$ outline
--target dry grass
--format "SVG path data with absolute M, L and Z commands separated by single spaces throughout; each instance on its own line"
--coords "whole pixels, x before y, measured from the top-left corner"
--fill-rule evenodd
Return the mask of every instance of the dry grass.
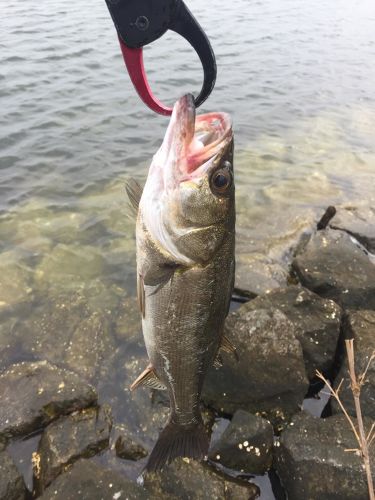
M 346 410 L 341 400 L 339 394 L 343 381 L 342 379 L 336 391 L 332 386 L 328 380 L 317 370 L 317 375 L 328 387 L 331 394 L 336 400 L 344 414 L 354 434 L 358 444 L 358 448 L 346 450 L 348 452 L 354 452 L 361 456 L 363 460 L 366 473 L 370 500 L 375 500 L 374 488 L 371 470 L 371 465 L 370 461 L 369 450 L 375 439 L 375 422 L 366 434 L 364 426 L 360 400 L 361 388 L 365 383 L 368 370 L 375 357 L 375 350 L 372 354 L 364 371 L 361 375 L 357 376 L 355 369 L 354 342 L 353 339 L 345 340 L 349 368 L 350 384 L 354 400 L 357 420 L 357 426 Z

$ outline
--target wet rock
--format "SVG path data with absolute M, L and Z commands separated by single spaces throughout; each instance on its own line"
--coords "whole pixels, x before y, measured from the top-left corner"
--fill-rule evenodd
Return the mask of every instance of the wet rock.
M 0 500 L 22 500 L 26 498 L 26 488 L 22 476 L 18 471 L 9 454 L 5 451 L 0 451 Z
M 120 458 L 128 460 L 137 461 L 141 459 L 147 457 L 148 453 L 144 446 L 124 427 L 122 427 L 120 436 L 116 439 L 115 445 L 116 455 Z
M 89 460 L 82 459 L 77 462 L 66 472 L 60 476 L 46 489 L 40 500 L 77 500 L 115 500 L 157 500 L 147 494 L 144 489 L 124 476 L 110 470 L 104 468 Z
M 225 334 L 237 349 L 239 356 L 238 363 L 232 355 L 222 354 L 223 366 L 217 369 L 213 367 L 208 373 L 203 392 L 204 402 L 223 414 L 234 414 L 236 410 L 243 409 L 253 413 L 258 413 L 272 421 L 276 427 L 280 426 L 299 409 L 308 388 L 301 345 L 297 339 L 294 326 L 281 311 L 273 308 L 269 309 L 249 310 L 246 303 L 228 316 L 225 328 Z
M 142 335 L 142 326 L 141 322 L 142 320 L 139 308 L 138 301 L 136 297 L 128 297 L 123 300 L 119 315 L 116 319 L 116 322 L 114 330 L 116 337 L 119 342 L 123 342 L 127 340 L 136 335 L 140 338 Z
M 345 232 L 327 229 L 318 232 L 311 239 L 303 252 L 297 256 L 293 263 L 293 268 L 302 285 L 325 298 L 333 300 L 344 308 L 361 309 L 359 308 L 375 309 L 375 265 L 360 245 L 350 235 Z
M 272 425 L 266 420 L 239 409 L 234 415 L 230 423 L 218 441 L 211 449 L 209 455 L 210 459 L 228 468 L 243 472 L 257 474 L 263 474 L 271 467 L 272 461 L 273 433 Z
M 153 391 L 145 387 L 140 387 L 134 391 L 130 391 L 130 386 L 148 364 L 148 359 L 141 333 L 139 333 L 122 344 L 112 357 L 108 358 L 104 367 L 106 377 L 100 380 L 98 390 L 102 397 L 103 401 L 110 405 L 114 414 L 114 421 L 122 422 L 126 414 L 126 429 L 149 450 L 153 447 L 161 431 L 167 422 L 169 414 L 169 402 L 160 391 Z
M 293 418 L 292 422 L 282 435 L 280 441 L 280 446 L 276 448 L 276 455 L 275 460 L 277 473 L 287 491 L 289 500 L 313 499 L 336 500 L 368 500 L 368 492 L 365 474 L 361 457 L 354 453 L 346 452 L 345 449 L 357 448 L 357 442 L 344 415 L 336 416 L 325 419 L 316 418 L 306 413 L 302 412 Z M 372 460 L 375 460 L 375 452 L 373 447 L 372 452 Z M 367 421 L 367 426 L 371 424 Z
M 0 437 L 8 438 L 27 435 L 47 425 L 58 417 L 92 405 L 97 402 L 97 395 L 93 387 L 84 382 L 78 375 L 59 368 L 46 361 L 31 363 L 23 363 L 12 365 L 0 375 L 0 392 L 1 396 L 0 415 Z
M 67 466 L 72 464 L 81 458 L 89 458 L 101 452 L 109 446 L 109 439 L 112 426 L 111 413 L 108 407 L 104 406 L 100 408 L 90 408 L 58 420 L 47 427 L 43 433 L 38 448 L 38 454 L 40 458 L 38 470 L 34 471 L 36 491 L 40 494 Z
M 355 369 L 358 376 L 364 373 L 372 354 L 375 352 L 375 311 L 365 311 L 351 312 L 344 323 L 344 334 L 346 338 L 354 338 Z M 373 360 L 368 369 L 364 384 L 361 389 L 361 403 L 362 413 L 367 416 L 375 419 L 375 360 Z M 345 353 L 345 360 L 335 381 L 336 388 L 344 378 L 340 391 L 340 397 L 347 411 L 354 416 L 356 415 L 353 397 L 350 386 L 350 382 L 347 359 Z M 332 397 L 332 409 L 334 413 L 342 413 L 336 401 Z
M 229 478 L 218 474 L 206 465 L 189 459 L 177 459 L 169 465 L 165 466 L 161 472 L 146 475 L 144 481 L 144 487 L 158 498 L 166 498 L 165 495 L 169 495 L 173 498 L 184 500 L 204 500 L 208 499 L 217 500 L 227 499 L 234 500 L 252 500 L 258 497 L 259 490 L 255 485 L 248 483 L 239 483 L 231 481 Z
M 274 308 L 280 309 L 294 325 L 296 337 L 301 344 L 307 373 L 310 380 L 314 379 L 316 370 L 326 372 L 331 368 L 334 359 L 340 332 L 341 317 L 342 315 L 340 307 L 330 300 L 324 299 L 304 288 L 297 286 L 290 286 L 282 289 L 275 290 L 268 294 L 260 296 L 242 307 L 246 310 L 252 310 Z
M 340 207 L 336 215 L 330 223 L 330 227 L 333 229 L 337 229 L 344 231 L 353 236 L 371 253 L 375 253 L 375 208 L 368 206 L 359 206 L 357 207 Z

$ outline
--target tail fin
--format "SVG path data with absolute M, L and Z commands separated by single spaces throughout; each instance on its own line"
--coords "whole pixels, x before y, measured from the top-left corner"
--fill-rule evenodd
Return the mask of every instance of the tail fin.
M 174 459 L 178 457 L 185 457 L 198 460 L 202 459 L 207 455 L 209 446 L 209 439 L 205 430 L 202 422 L 192 427 L 188 427 L 177 424 L 173 422 L 169 422 L 160 435 L 152 451 L 144 471 L 151 472 L 155 472 L 162 469 L 165 464 L 169 463 Z

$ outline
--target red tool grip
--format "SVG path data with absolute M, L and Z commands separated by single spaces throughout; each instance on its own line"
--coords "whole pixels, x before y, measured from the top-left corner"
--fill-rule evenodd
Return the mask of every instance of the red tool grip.
M 125 45 L 123 41 L 119 38 L 121 48 L 123 56 L 129 75 L 136 90 L 143 102 L 152 110 L 162 115 L 169 116 L 172 114 L 173 109 L 165 106 L 154 96 L 148 82 L 144 67 L 143 56 L 143 48 L 130 48 Z

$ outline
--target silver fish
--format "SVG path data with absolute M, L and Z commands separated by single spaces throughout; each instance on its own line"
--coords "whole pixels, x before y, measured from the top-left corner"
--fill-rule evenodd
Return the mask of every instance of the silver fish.
M 202 459 L 207 455 L 209 441 L 202 422 L 199 406 L 203 382 L 208 369 L 219 355 L 220 349 L 235 352 L 234 348 L 223 335 L 223 324 L 228 313 L 234 280 L 235 256 L 235 192 L 233 172 L 233 135 L 230 116 L 222 112 L 196 116 L 193 97 L 187 94 L 176 103 L 163 143 L 153 159 L 143 192 L 133 181 L 126 186 L 130 200 L 137 211 L 136 241 L 137 245 L 137 289 L 142 318 L 143 333 L 150 364 L 132 385 L 132 390 L 141 385 L 168 390 L 171 411 L 167 425 L 161 433 L 146 466 L 146 471 L 156 471 L 178 456 Z

